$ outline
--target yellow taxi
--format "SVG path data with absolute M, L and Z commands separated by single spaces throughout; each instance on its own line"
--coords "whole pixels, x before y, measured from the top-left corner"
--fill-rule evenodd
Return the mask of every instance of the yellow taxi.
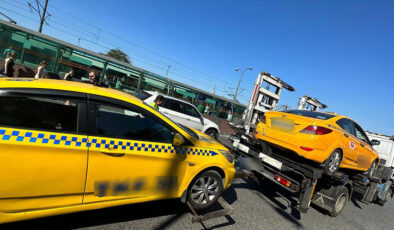
M 233 159 L 228 149 L 207 135 L 180 125 L 176 123 L 140 100 L 123 92 L 82 83 L 53 80 L 38 79 L 2 78 L 0 85 L 0 223 L 8 222 L 134 203 L 171 198 L 179 198 L 184 202 L 188 201 L 193 207 L 200 209 L 208 207 L 216 201 L 223 190 L 229 187 L 235 174 Z
M 305 158 L 322 164 L 324 173 L 331 175 L 336 172 L 339 168 L 344 168 L 361 171 L 367 171 L 371 177 L 379 162 L 378 154 L 372 147 L 372 145 L 377 145 L 381 142 L 374 140 L 370 141 L 368 137 L 360 126 L 348 117 L 330 113 L 301 110 L 288 110 L 281 112 L 268 112 L 264 114 L 256 129 L 256 138 L 271 146 L 278 147 L 282 149 L 288 150 Z

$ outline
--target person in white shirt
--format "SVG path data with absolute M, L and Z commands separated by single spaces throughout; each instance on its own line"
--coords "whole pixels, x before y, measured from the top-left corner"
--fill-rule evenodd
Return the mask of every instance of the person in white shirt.
M 42 61 L 41 61 L 37 69 L 37 72 L 35 76 L 36 79 L 43 78 L 43 76 L 45 76 L 47 72 L 46 69 L 47 64 L 45 60 L 44 60 Z

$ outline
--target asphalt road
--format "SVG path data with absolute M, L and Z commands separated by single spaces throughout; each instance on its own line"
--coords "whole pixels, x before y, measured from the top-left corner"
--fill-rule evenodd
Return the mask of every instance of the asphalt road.
M 177 200 L 166 200 L 104 209 L 38 219 L 0 226 L 0 229 L 115 229 L 205 229 L 249 229 L 295 229 L 299 228 L 310 229 L 394 229 L 394 199 L 387 202 L 384 207 L 376 204 L 364 204 L 354 199 L 348 202 L 341 215 L 335 218 L 331 217 L 322 210 L 315 207 L 309 209 L 307 213 L 301 214 L 290 205 L 293 201 L 283 197 L 287 193 L 269 182 L 259 185 L 250 180 L 236 179 L 231 187 L 223 192 L 223 197 L 234 208 L 234 213 L 228 217 L 222 217 L 204 222 L 204 226 L 198 223 L 191 224 L 192 215 L 185 205 Z

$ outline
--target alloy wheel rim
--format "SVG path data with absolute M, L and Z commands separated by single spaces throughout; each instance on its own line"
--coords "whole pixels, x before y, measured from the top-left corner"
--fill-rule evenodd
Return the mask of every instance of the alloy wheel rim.
M 372 177 L 374 173 L 375 169 L 376 165 L 375 167 L 376 163 L 374 161 L 371 166 L 370 173 L 370 175 L 368 176 Z
M 218 191 L 219 187 L 218 186 L 218 182 L 215 178 L 207 176 L 205 177 L 199 178 L 193 185 L 191 189 L 191 197 L 194 202 L 200 204 L 206 204 L 210 202 L 216 198 Z
M 336 152 L 330 159 L 329 164 L 329 170 L 330 172 L 334 172 L 338 167 L 340 162 L 340 157 L 339 153 Z

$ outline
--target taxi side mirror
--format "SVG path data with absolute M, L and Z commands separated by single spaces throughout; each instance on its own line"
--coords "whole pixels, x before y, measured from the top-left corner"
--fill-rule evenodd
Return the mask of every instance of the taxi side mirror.
M 371 140 L 371 145 L 379 145 L 380 143 L 380 141 L 378 140 Z
M 181 146 L 185 143 L 185 139 L 184 138 L 181 134 L 177 133 L 176 133 L 173 139 L 173 146 Z

